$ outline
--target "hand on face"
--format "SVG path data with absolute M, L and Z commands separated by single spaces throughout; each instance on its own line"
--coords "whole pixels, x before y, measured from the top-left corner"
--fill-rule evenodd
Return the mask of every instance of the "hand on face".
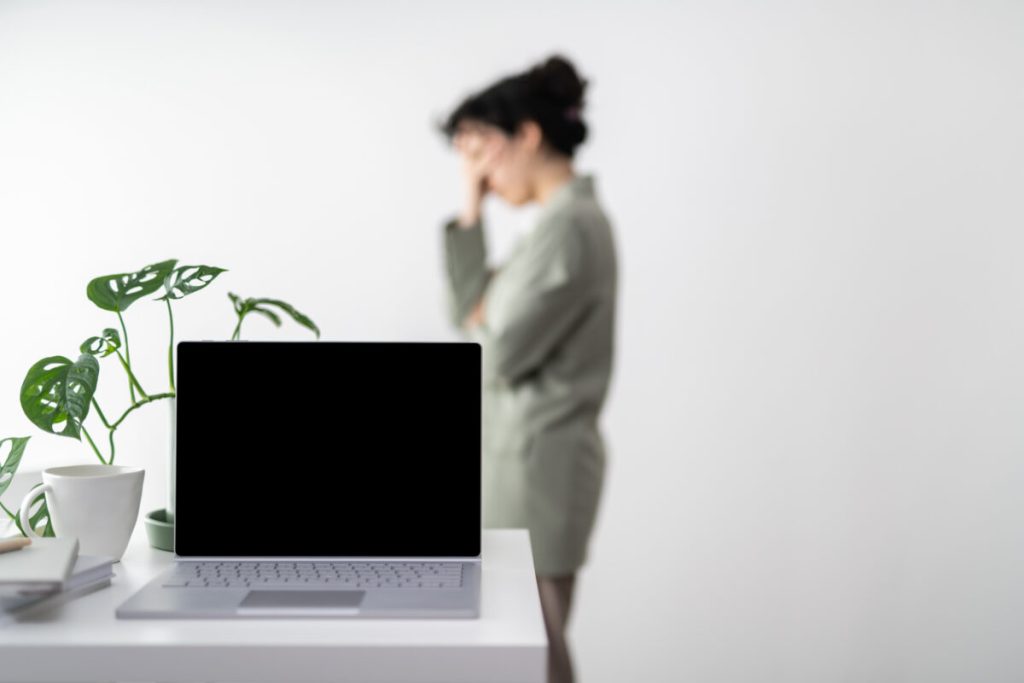
M 464 225 L 472 224 L 479 218 L 480 206 L 484 197 L 489 190 L 488 177 L 505 146 L 505 138 L 496 128 L 480 125 L 466 125 L 453 136 L 453 144 L 461 158 L 466 202 L 461 220 Z

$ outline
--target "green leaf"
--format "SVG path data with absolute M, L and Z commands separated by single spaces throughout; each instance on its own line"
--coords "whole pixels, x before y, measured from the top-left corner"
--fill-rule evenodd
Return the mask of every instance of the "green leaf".
M 19 465 L 27 443 L 31 437 L 11 437 L 0 440 L 0 448 L 7 442 L 11 442 L 11 447 L 9 452 L 6 457 L 0 455 L 0 497 L 4 493 L 9 486 Z
M 177 263 L 176 258 L 147 266 L 141 270 L 134 273 L 126 273 L 101 276 L 90 281 L 87 287 L 87 297 L 101 309 L 114 312 L 123 312 L 135 301 L 156 291 L 164 284 L 164 280 Z
M 100 337 L 95 336 L 87 339 L 80 347 L 80 352 L 84 354 L 107 356 L 113 353 L 122 346 L 119 332 L 113 328 L 105 328 Z
M 171 271 L 164 279 L 163 286 L 167 293 L 157 299 L 158 301 L 169 300 L 177 300 L 201 290 L 211 283 L 218 275 L 227 269 L 202 265 L 195 266 L 181 266 Z
M 93 355 L 84 353 L 74 362 L 63 356 L 45 357 L 30 368 L 21 387 L 20 398 L 24 414 L 37 426 L 47 432 L 80 440 L 81 423 L 86 417 L 98 383 L 99 363 Z
M 274 299 L 258 298 L 248 300 L 252 305 L 253 310 L 260 305 L 271 305 L 279 308 L 289 315 L 299 324 L 313 331 L 319 339 L 320 334 L 320 330 L 310 318 L 298 311 L 292 306 L 286 302 Z
M 233 304 L 234 309 L 237 314 L 241 315 L 244 305 L 240 297 L 229 291 L 228 295 L 231 300 Z
M 319 339 L 321 331 L 312 320 L 289 304 L 281 300 L 264 298 L 250 298 L 242 299 L 229 291 L 228 295 L 233 304 L 234 309 L 239 319 L 238 325 L 240 326 L 242 321 L 248 313 L 256 312 L 270 319 L 275 325 L 280 326 L 281 320 L 278 314 L 265 307 L 273 306 L 282 310 L 298 323 L 314 332 Z
M 270 319 L 277 327 L 281 327 L 281 318 L 274 312 L 268 309 L 256 306 L 252 306 L 250 310 L 255 313 L 258 313 Z
M 46 521 L 45 527 L 41 535 L 44 537 L 54 537 L 54 533 L 45 497 L 45 492 L 41 492 L 30 504 L 29 509 L 31 512 L 33 506 L 38 505 L 35 512 L 30 514 L 29 519 L 31 528 L 38 531 L 39 524 L 44 518 Z

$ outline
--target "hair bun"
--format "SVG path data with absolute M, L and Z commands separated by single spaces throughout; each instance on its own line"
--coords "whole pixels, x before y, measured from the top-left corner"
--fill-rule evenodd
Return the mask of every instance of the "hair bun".
M 581 78 L 570 61 L 559 55 L 553 55 L 544 62 L 530 69 L 531 79 L 538 91 L 559 107 L 571 108 L 581 108 L 583 104 L 583 97 L 588 82 Z
M 588 127 L 582 115 L 584 93 L 588 82 L 581 79 L 572 63 L 562 56 L 557 54 L 528 69 L 505 77 L 482 90 L 465 98 L 439 127 L 451 140 L 462 121 L 476 121 L 496 126 L 509 136 L 517 134 L 525 121 L 533 121 L 540 127 L 545 144 L 556 152 L 572 158 L 578 146 L 587 139 Z

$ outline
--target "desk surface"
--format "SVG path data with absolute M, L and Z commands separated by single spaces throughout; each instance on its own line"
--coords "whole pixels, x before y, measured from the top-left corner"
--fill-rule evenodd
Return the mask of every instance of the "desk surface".
M 293 682 L 310 681 L 481 681 L 538 683 L 544 679 L 547 646 L 527 532 L 519 529 L 487 529 L 483 531 L 481 607 L 480 619 L 305 619 L 227 620 L 116 620 L 113 609 L 172 561 L 172 554 L 148 548 L 141 534 L 136 534 L 109 587 L 46 610 L 40 610 L 0 628 L 0 681 L 140 681 Z

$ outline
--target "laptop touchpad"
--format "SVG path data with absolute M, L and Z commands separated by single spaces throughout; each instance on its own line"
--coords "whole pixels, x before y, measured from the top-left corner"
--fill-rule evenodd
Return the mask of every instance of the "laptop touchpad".
M 239 614 L 253 615 L 284 616 L 288 615 L 323 616 L 354 614 L 358 613 L 358 608 L 365 596 L 365 591 L 334 590 L 330 591 L 306 590 L 251 590 L 240 604 L 238 610 Z

